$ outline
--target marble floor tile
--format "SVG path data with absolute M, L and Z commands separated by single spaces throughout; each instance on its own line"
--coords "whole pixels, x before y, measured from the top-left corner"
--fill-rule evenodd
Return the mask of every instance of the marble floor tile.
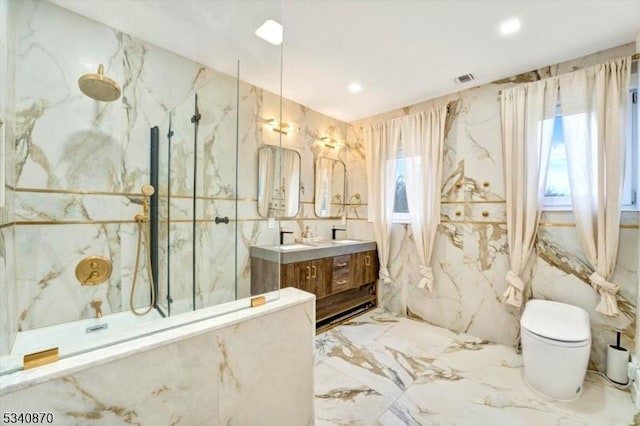
M 597 375 L 588 372 L 581 397 L 572 402 L 558 402 L 540 395 L 528 386 L 523 376 L 522 358 L 512 347 L 492 343 L 464 334 L 459 334 L 415 320 L 397 317 L 379 310 L 375 310 L 316 337 L 316 424 L 321 425 L 510 425 L 640 425 L 640 416 L 633 407 L 629 393 L 612 387 Z
M 394 399 L 398 397 L 405 391 L 415 378 L 411 367 L 402 362 L 403 357 L 394 351 L 376 344 L 375 340 L 364 339 L 360 341 L 354 341 L 347 338 L 339 328 L 335 328 L 316 338 L 316 368 L 319 360 L 339 370 L 342 374 L 353 378 L 380 393 Z
M 456 337 L 456 333 L 451 331 L 422 322 L 406 318 L 399 318 L 399 322 L 394 324 L 379 337 L 375 339 L 378 344 L 396 349 L 411 356 L 437 358 L 445 349 L 449 347 Z
M 329 426 L 340 425 L 370 425 L 391 406 L 394 400 L 388 397 L 348 376 L 344 376 L 340 371 L 321 361 L 315 368 L 315 394 L 316 426 L 325 425 Z

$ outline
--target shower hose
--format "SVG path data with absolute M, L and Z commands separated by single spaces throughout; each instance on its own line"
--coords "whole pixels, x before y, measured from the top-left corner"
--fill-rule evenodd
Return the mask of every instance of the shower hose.
M 155 304 L 155 289 L 152 272 L 151 271 L 151 260 L 149 246 L 150 242 L 149 231 L 149 222 L 144 217 L 140 218 L 136 217 L 138 225 L 138 232 L 136 256 L 130 295 L 130 306 L 131 310 L 135 315 L 142 316 L 150 312 Z M 134 298 L 138 272 L 139 268 L 140 253 L 141 249 L 143 233 L 146 247 L 147 269 L 149 281 L 150 301 L 148 308 L 143 311 L 137 311 L 134 305 Z

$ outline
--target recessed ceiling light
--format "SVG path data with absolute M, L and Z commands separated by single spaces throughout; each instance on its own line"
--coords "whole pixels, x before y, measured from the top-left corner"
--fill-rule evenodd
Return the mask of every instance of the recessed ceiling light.
M 283 26 L 279 23 L 273 20 L 269 19 L 262 24 L 255 32 L 256 36 L 257 36 L 270 43 L 277 46 L 282 44 L 283 38 Z
M 519 31 L 521 24 L 520 20 L 516 18 L 512 18 L 503 22 L 502 23 L 500 27 L 501 34 L 507 36 L 505 35 L 510 35 L 515 33 Z
M 363 89 L 362 85 L 360 83 L 356 82 L 352 82 L 347 86 L 348 90 L 352 93 L 357 93 L 362 91 Z

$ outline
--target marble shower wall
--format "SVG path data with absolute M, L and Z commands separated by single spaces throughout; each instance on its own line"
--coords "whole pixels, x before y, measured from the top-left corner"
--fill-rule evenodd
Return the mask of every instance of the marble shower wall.
M 15 279 L 4 280 L 14 295 L 16 330 L 26 330 L 93 316 L 89 304 L 95 297 L 103 300 L 104 314 L 128 309 L 137 242 L 137 227 L 132 218 L 141 211 L 140 187 L 149 180 L 149 127 L 159 125 L 161 144 L 165 144 L 170 118 L 173 132 L 170 167 L 168 152 L 161 150 L 161 166 L 166 174 L 171 167 L 171 202 L 167 204 L 168 185 L 159 185 L 161 210 L 171 210 L 171 224 L 160 229 L 160 238 L 170 239 L 170 252 L 161 244 L 160 257 L 170 263 L 170 269 L 160 268 L 159 281 L 163 284 L 171 273 L 172 314 L 190 309 L 192 273 L 193 160 L 194 156 L 192 115 L 196 92 L 201 115 L 197 150 L 196 251 L 198 256 L 196 308 L 250 296 L 249 245 L 277 243 L 279 223 L 273 229 L 257 212 L 257 149 L 264 144 L 279 145 L 299 150 L 302 160 L 301 210 L 298 216 L 281 224 L 294 230 L 297 238 L 306 225 L 322 236 L 330 239 L 330 228 L 341 220 L 316 218 L 313 212 L 314 159 L 323 154 L 345 160 L 350 179 L 363 181 L 362 152 L 352 155 L 350 147 L 337 152 L 323 147 L 318 138 L 327 135 L 345 141 L 348 125 L 291 101 L 282 100 L 283 119 L 299 124 L 300 132 L 287 136 L 274 132 L 263 121 L 280 115 L 280 96 L 242 82 L 239 87 L 238 163 L 236 168 L 236 79 L 45 2 L 17 2 L 17 53 L 15 165 L 16 209 L 15 243 L 7 240 L 13 233 L 12 226 L 1 230 L 18 261 Z M 87 72 L 95 73 L 100 62 L 104 64 L 106 74 L 122 84 L 123 97 L 114 103 L 97 103 L 78 91 L 76 79 Z M 102 255 L 112 260 L 115 269 L 107 283 L 89 287 L 80 286 L 74 273 L 77 262 L 88 255 Z M 149 298 L 145 259 L 138 273 L 136 304 L 142 307 Z M 217 226 L 213 221 L 216 216 L 233 218 L 236 213 L 236 194 L 238 222 Z M 79 31 L 85 36 L 80 44 L 76 37 Z M 158 300 L 166 301 L 166 290 Z
M 16 110 L 15 173 L 10 182 L 16 187 L 15 242 L 6 243 L 19 260 L 15 278 L 8 276 L 4 283 L 15 292 L 17 301 L 7 305 L 18 310 L 10 316 L 18 321 L 17 330 L 25 330 L 84 318 L 94 315 L 88 304 L 94 297 L 102 300 L 104 314 L 128 309 L 130 288 L 133 277 L 138 231 L 133 219 L 141 210 L 140 186 L 149 181 L 149 128 L 162 122 L 171 110 L 192 93 L 219 74 L 201 65 L 48 3 L 26 1 L 9 3 L 16 4 Z M 105 65 L 105 73 L 121 84 L 123 97 L 114 103 L 99 103 L 83 95 L 77 88 L 77 78 L 86 73 L 95 73 L 100 63 Z M 114 263 L 114 271 L 107 283 L 90 287 L 81 287 L 74 275 L 76 262 L 89 255 L 103 255 Z M 135 300 L 142 307 L 149 298 L 146 262 L 142 256 Z M 81 43 L 77 39 L 78 31 L 84 35 Z M 2 230 L 5 236 L 14 228 L 7 228 Z
M 381 305 L 392 312 L 417 317 L 429 322 L 455 331 L 468 333 L 497 343 L 512 344 L 518 332 L 518 312 L 499 301 L 506 288 L 505 275 L 508 269 L 508 251 L 506 233 L 499 100 L 498 91 L 514 85 L 561 74 L 634 52 L 634 43 L 623 46 L 470 89 L 352 123 L 349 133 L 351 152 L 362 151 L 363 129 L 371 123 L 398 117 L 448 103 L 451 107 L 446 129 L 444 153 L 442 212 L 432 265 L 436 281 L 432 294 L 416 286 L 420 278 L 418 270 L 419 263 L 410 226 L 406 224 L 394 224 L 392 235 L 390 270 L 394 281 L 389 285 L 380 284 Z M 603 369 L 605 349 L 615 338 L 614 330 L 622 330 L 624 347 L 633 348 L 639 237 L 637 212 L 624 213 L 621 233 L 619 257 L 614 280 L 621 288 L 619 297 L 621 313 L 616 319 L 607 318 L 595 312 L 598 297 L 588 283 L 585 261 L 577 241 L 571 212 L 549 212 L 542 219 L 548 224 L 542 227 L 538 236 L 538 261 L 532 284 L 534 297 L 561 301 L 581 306 L 590 313 L 593 333 L 592 362 L 597 368 Z

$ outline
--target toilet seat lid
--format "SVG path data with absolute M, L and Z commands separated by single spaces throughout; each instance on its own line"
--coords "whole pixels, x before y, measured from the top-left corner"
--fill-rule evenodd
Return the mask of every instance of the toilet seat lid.
M 539 336 L 559 341 L 572 342 L 578 342 L 587 340 L 591 338 L 590 327 L 590 320 L 589 315 L 586 311 L 579 307 L 558 302 L 543 300 L 530 300 L 526 305 L 525 310 L 522 316 L 520 323 L 522 327 Z

